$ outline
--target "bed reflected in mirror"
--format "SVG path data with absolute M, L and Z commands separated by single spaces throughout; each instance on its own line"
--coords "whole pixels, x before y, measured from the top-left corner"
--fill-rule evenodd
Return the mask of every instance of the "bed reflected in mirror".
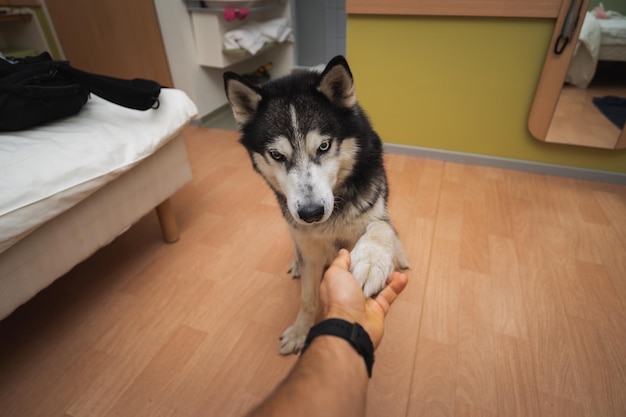
M 547 142 L 610 149 L 626 148 L 626 135 L 624 128 L 626 117 L 626 15 L 626 1 L 607 2 L 611 5 L 625 10 L 613 10 L 606 4 L 585 0 L 564 0 L 540 81 L 529 119 L 529 129 L 536 138 Z

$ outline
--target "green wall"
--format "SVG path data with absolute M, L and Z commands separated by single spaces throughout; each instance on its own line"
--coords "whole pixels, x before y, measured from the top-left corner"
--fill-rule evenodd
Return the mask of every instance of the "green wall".
M 611 151 L 545 143 L 532 138 L 527 127 L 528 115 L 555 21 L 547 19 L 477 18 L 416 16 L 401 17 L 350 15 L 348 19 L 347 55 L 355 77 L 357 97 L 384 141 L 390 143 L 606 171 L 626 173 L 626 151 Z
M 605 11 L 615 11 L 621 14 L 626 15 L 626 0 L 591 0 L 589 4 L 588 10 L 591 10 L 597 6 L 602 3 Z

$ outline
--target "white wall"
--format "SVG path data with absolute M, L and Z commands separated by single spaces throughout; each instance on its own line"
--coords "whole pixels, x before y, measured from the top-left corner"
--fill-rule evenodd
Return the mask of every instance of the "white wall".
M 199 110 L 199 117 L 205 116 L 226 104 L 223 83 L 223 73 L 227 70 L 243 73 L 253 71 L 270 60 L 273 64 L 271 74 L 275 77 L 288 73 L 293 66 L 293 44 L 282 45 L 226 69 L 220 69 L 203 67 L 198 64 L 196 58 L 196 41 L 211 42 L 221 42 L 221 39 L 195 40 L 191 17 L 182 0 L 154 0 L 166 52 L 175 88 L 185 91 L 196 104 Z M 285 12 L 288 17 L 291 9 L 288 4 Z

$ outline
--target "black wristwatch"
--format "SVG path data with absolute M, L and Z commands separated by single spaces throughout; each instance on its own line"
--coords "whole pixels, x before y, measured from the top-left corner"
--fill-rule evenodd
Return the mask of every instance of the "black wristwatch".
M 323 335 L 330 335 L 342 338 L 349 342 L 352 346 L 364 359 L 369 378 L 371 378 L 374 359 L 374 349 L 373 344 L 368 334 L 360 324 L 356 323 L 351 323 L 345 320 L 339 319 L 327 319 L 315 325 L 310 329 L 301 352 L 301 356 L 315 337 Z

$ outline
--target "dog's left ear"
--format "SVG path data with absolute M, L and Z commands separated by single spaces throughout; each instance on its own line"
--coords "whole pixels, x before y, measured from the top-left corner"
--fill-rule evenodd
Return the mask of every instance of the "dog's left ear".
M 242 126 L 251 119 L 254 115 L 262 98 L 261 91 L 256 87 L 246 82 L 242 77 L 235 73 L 227 71 L 224 75 L 224 84 L 227 98 L 231 105 L 234 117 L 238 124 Z
M 320 82 L 317 89 L 321 92 L 332 102 L 343 107 L 350 108 L 356 104 L 356 98 L 352 74 L 346 60 L 343 56 L 335 56 L 328 64 L 320 76 Z

